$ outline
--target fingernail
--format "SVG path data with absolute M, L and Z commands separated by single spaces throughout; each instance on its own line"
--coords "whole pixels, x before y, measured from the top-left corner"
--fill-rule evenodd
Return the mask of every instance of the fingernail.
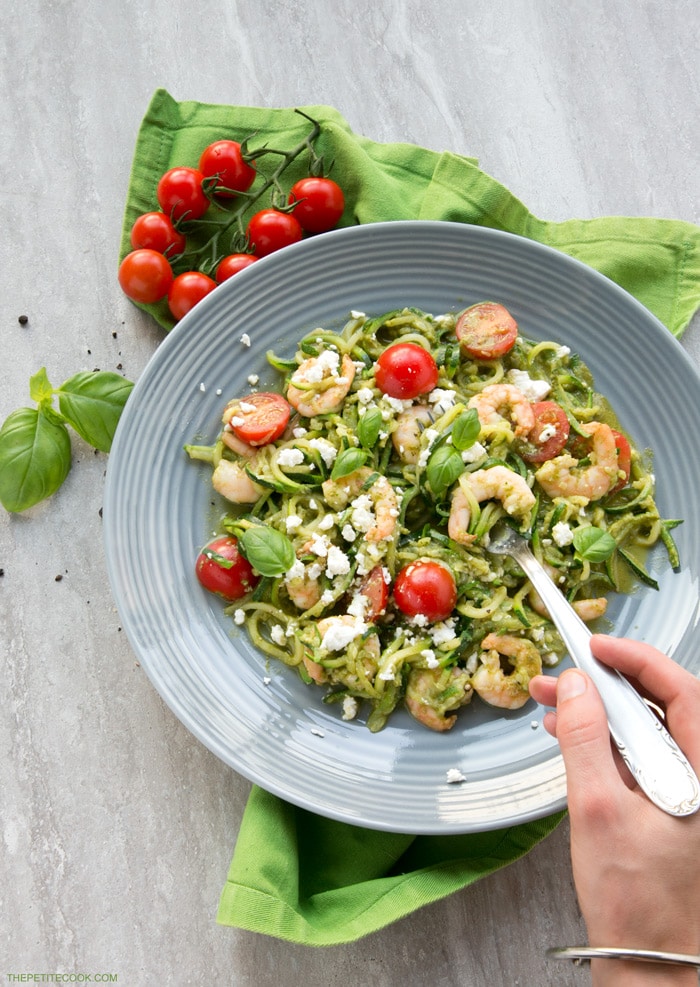
M 586 691 L 587 685 L 586 677 L 578 670 L 572 669 L 564 672 L 559 678 L 557 688 L 557 700 L 563 700 L 572 699 L 581 695 Z

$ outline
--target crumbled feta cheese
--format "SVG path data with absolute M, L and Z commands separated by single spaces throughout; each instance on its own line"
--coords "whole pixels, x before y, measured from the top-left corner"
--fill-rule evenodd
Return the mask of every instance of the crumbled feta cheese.
M 277 455 L 277 461 L 280 466 L 286 466 L 293 467 L 301 464 L 304 460 L 304 455 L 301 450 L 294 448 L 287 448 L 279 451 Z
M 350 314 L 352 319 L 362 319 L 366 318 L 366 314 L 364 312 L 355 310 L 351 310 Z
M 478 441 L 473 443 L 473 445 L 461 452 L 461 457 L 464 463 L 473 463 L 480 459 L 486 455 L 486 448 Z
M 562 359 L 569 355 L 572 352 L 568 346 L 562 345 L 555 351 L 557 358 Z
M 313 727 L 310 732 L 315 736 L 322 738 L 325 736 L 324 732 L 318 728 Z
M 279 645 L 283 645 L 286 637 L 284 628 L 280 624 L 276 624 L 271 627 L 270 634 L 273 642 Z
M 439 662 L 435 656 L 435 652 L 431 649 L 426 649 L 422 652 L 422 656 L 425 661 L 428 668 L 433 669 L 439 667 Z
M 240 338 L 240 343 L 246 347 L 250 347 L 251 343 L 250 337 L 247 333 L 243 333 Z
M 455 404 L 456 396 L 456 392 L 452 390 L 435 387 L 428 395 L 428 402 L 434 405 L 436 413 L 443 414 Z
M 265 676 L 262 681 L 263 681 L 263 685 L 268 686 L 270 685 L 272 680 L 269 676 Z
M 414 625 L 420 627 L 426 627 L 429 623 L 428 617 L 426 615 L 418 613 L 413 616 L 410 621 Z
M 305 566 L 298 558 L 291 567 L 285 574 L 285 581 L 290 581 L 296 579 L 303 579 L 305 575 Z
M 199 386 L 199 390 L 204 393 L 206 390 L 206 386 L 202 381 Z
M 256 405 L 249 402 L 240 401 L 238 406 L 241 411 L 245 413 L 256 412 Z
M 361 387 L 357 392 L 357 396 L 358 400 L 361 405 L 367 405 L 373 400 L 374 394 L 371 388 L 367 387 Z
M 307 433 L 307 429 L 303 427 L 297 427 L 292 430 L 293 437 L 298 439 L 304 437 Z
M 310 446 L 319 452 L 326 466 L 330 467 L 336 459 L 338 451 L 336 447 L 326 439 L 320 438 L 312 438 L 309 443 Z
M 367 630 L 367 625 L 363 620 L 357 619 L 352 622 L 342 623 L 338 620 L 332 621 L 322 638 L 321 649 L 328 651 L 342 651 L 357 637 L 362 635 Z
M 446 773 L 446 779 L 448 784 L 457 784 L 466 781 L 466 778 L 462 772 L 458 769 L 454 768 L 449 768 Z
M 342 718 L 347 721 L 352 720 L 357 716 L 359 709 L 359 705 L 356 698 L 352 696 L 345 696 L 342 705 Z
M 331 545 L 327 554 L 327 562 L 326 573 L 329 578 L 333 578 L 334 576 L 346 574 L 350 569 L 350 563 L 348 558 L 342 550 L 335 545 Z
M 564 522 L 559 522 L 553 526 L 552 533 L 553 539 L 557 546 L 562 547 L 572 544 L 573 540 L 573 532 L 570 526 Z
M 303 521 L 301 517 L 297 515 L 289 515 L 285 520 L 286 529 L 288 533 L 290 533 L 298 529 L 302 525 Z
M 559 662 L 559 656 L 554 652 L 550 652 L 542 656 L 543 664 L 549 667 L 555 667 Z
M 353 616 L 357 617 L 364 620 L 366 615 L 366 611 L 370 602 L 368 597 L 361 593 L 355 595 L 347 609 L 347 612 Z
M 545 426 L 542 431 L 537 438 L 537 442 L 540 444 L 544 444 L 547 440 L 551 438 L 557 434 L 557 428 L 555 424 L 550 423 Z
M 326 531 L 333 527 L 335 520 L 334 515 L 330 514 L 322 518 L 318 526 L 319 530 Z
M 439 622 L 432 626 L 430 630 L 430 636 L 433 643 L 436 647 L 453 640 L 455 636 L 454 630 L 455 626 L 454 618 L 448 618 L 448 620 Z
M 396 398 L 389 395 L 383 395 L 382 400 L 393 412 L 401 412 L 406 410 L 412 406 L 413 402 L 410 400 L 404 400 Z
M 353 527 L 348 523 L 342 529 L 341 534 L 344 539 L 349 542 L 353 542 L 357 537 L 357 533 Z
M 372 509 L 372 501 L 368 495 L 361 495 L 352 502 L 350 521 L 355 530 L 359 532 L 366 532 L 372 527 L 376 520 L 374 512 Z
M 535 730 L 539 728 L 539 721 L 534 720 L 530 722 L 530 725 L 531 729 Z
M 239 608 L 234 611 L 233 618 L 235 624 L 240 626 L 244 624 L 245 620 L 245 611 Z
M 547 381 L 531 378 L 529 374 L 525 371 L 514 369 L 510 369 L 506 375 L 506 379 L 520 390 L 528 400 L 533 402 L 540 401 L 549 394 L 551 390 L 551 386 Z
M 247 379 L 248 384 L 252 386 L 256 386 L 259 382 L 259 376 L 256 374 L 250 374 Z
M 330 604 L 335 600 L 335 595 L 331 589 L 325 589 L 320 598 L 320 602 L 325 606 Z

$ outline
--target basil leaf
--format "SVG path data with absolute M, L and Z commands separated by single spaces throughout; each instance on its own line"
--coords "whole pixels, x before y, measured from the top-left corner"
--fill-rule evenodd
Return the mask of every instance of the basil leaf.
M 367 456 L 365 451 L 355 448 L 351 448 L 345 450 L 338 455 L 334 463 L 331 475 L 331 480 L 339 480 L 349 475 L 359 468 L 365 463 Z
M 595 526 L 590 526 L 581 528 L 577 528 L 573 535 L 573 545 L 581 559 L 594 563 L 606 560 L 615 550 L 617 546 L 616 540 L 607 532 Z
M 119 374 L 107 371 L 79 372 L 67 380 L 57 389 L 60 409 L 65 418 L 86 442 L 103 452 L 109 452 L 121 413 L 134 385 Z
M 452 436 L 452 444 L 456 450 L 461 451 L 468 449 L 474 444 L 479 435 L 481 427 L 476 409 L 473 408 L 461 413 L 453 423 Z
M 53 395 L 53 388 L 49 381 L 46 369 L 47 368 L 43 367 L 31 377 L 29 382 L 30 396 L 37 404 L 42 404 L 51 403 Z
M 71 463 L 71 447 L 69 434 L 65 426 L 52 420 L 41 409 L 20 408 L 10 414 L 0 428 L 0 501 L 9 512 L 20 512 L 31 507 L 55 493 L 67 476 Z
M 381 411 L 377 408 L 369 408 L 359 419 L 357 427 L 357 434 L 361 445 L 368 449 L 372 449 L 377 443 L 383 420 Z
M 294 548 L 290 540 L 282 533 L 265 525 L 255 525 L 247 530 L 239 537 L 239 543 L 244 555 L 256 571 L 264 576 L 278 576 L 288 571 L 292 566 L 296 559 Z
M 459 454 L 453 449 L 447 446 L 440 446 L 431 455 L 426 468 L 426 474 L 428 482 L 435 496 L 440 496 L 451 486 L 464 470 L 465 466 Z

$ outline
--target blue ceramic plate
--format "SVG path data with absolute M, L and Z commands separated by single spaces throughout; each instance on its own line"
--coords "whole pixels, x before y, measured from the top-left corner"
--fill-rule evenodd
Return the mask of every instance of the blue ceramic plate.
M 700 435 L 700 379 L 680 345 L 646 309 L 612 282 L 568 256 L 526 239 L 493 230 L 452 223 L 410 221 L 345 228 L 312 238 L 259 261 L 212 292 L 164 339 L 139 380 L 125 409 L 109 460 L 104 507 L 105 538 L 110 580 L 120 615 L 136 655 L 165 702 L 200 741 L 242 775 L 291 802 L 332 818 L 387 831 L 442 834 L 485 830 L 539 818 L 565 806 L 565 775 L 557 746 L 542 728 L 543 711 L 530 701 L 520 712 L 497 712 L 474 700 L 448 734 L 430 733 L 401 710 L 381 733 L 372 736 L 361 721 L 344 722 L 337 706 L 323 705 L 321 688 L 304 686 L 294 670 L 267 661 L 223 613 L 221 602 L 198 587 L 193 568 L 198 549 L 213 535 L 216 518 L 208 467 L 191 463 L 182 449 L 186 442 L 215 440 L 225 398 L 248 392 L 247 375 L 260 374 L 260 387 L 276 383 L 264 357 L 268 348 L 289 357 L 302 334 L 318 326 L 339 328 L 353 309 L 376 315 L 407 304 L 437 314 L 488 299 L 504 303 L 528 337 L 559 340 L 581 355 L 639 448 L 653 448 L 658 500 L 663 516 L 686 519 L 676 531 L 683 568 L 672 573 L 663 550 L 650 558 L 660 591 L 644 587 L 610 607 L 616 633 L 650 641 L 687 667 L 698 668 L 700 530 L 699 523 L 700 460 L 687 452 L 687 437 Z M 466 781 L 448 785 L 447 771 L 460 769 Z

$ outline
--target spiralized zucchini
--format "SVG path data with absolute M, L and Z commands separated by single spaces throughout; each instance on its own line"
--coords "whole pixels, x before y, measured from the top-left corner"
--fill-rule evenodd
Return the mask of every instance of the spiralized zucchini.
M 639 581 L 655 585 L 642 560 L 651 545 L 665 544 L 672 567 L 679 563 L 670 530 L 680 522 L 659 517 L 649 456 L 626 442 L 608 401 L 596 391 L 591 373 L 579 357 L 557 342 L 518 338 L 507 352 L 496 358 L 469 355 L 455 333 L 458 314 L 433 315 L 408 307 L 375 318 L 354 311 L 340 332 L 317 328 L 301 340 L 293 360 L 268 353 L 268 361 L 284 376 L 280 389 L 294 407 L 288 427 L 278 440 L 240 454 L 240 444 L 227 442 L 227 423 L 213 448 L 188 447 L 192 457 L 218 465 L 222 459 L 238 465 L 232 486 L 216 488 L 230 498 L 222 525 L 245 548 L 245 533 L 264 526 L 287 551 L 287 568 L 263 577 L 254 592 L 230 605 L 229 612 L 262 653 L 295 669 L 305 682 L 323 686 L 326 702 L 339 704 L 346 720 L 366 712 L 369 729 L 380 730 L 396 707 L 404 705 L 429 729 L 447 730 L 475 692 L 492 705 L 516 709 L 528 700 L 527 682 L 543 665 L 557 665 L 565 648 L 538 597 L 515 561 L 488 553 L 489 531 L 504 517 L 529 537 L 534 552 L 585 620 L 603 616 L 610 592 L 630 592 Z M 434 357 L 439 374 L 436 388 L 409 400 L 388 397 L 375 384 L 376 361 L 389 346 L 399 341 L 416 343 Z M 397 577 L 426 559 L 439 564 L 455 581 L 454 607 L 437 618 L 402 610 L 394 595 Z M 565 445 L 543 461 L 548 442 L 556 448 L 559 423 L 535 417 L 543 402 L 556 402 L 564 417 Z M 240 482 L 253 489 L 253 500 L 237 504 Z

